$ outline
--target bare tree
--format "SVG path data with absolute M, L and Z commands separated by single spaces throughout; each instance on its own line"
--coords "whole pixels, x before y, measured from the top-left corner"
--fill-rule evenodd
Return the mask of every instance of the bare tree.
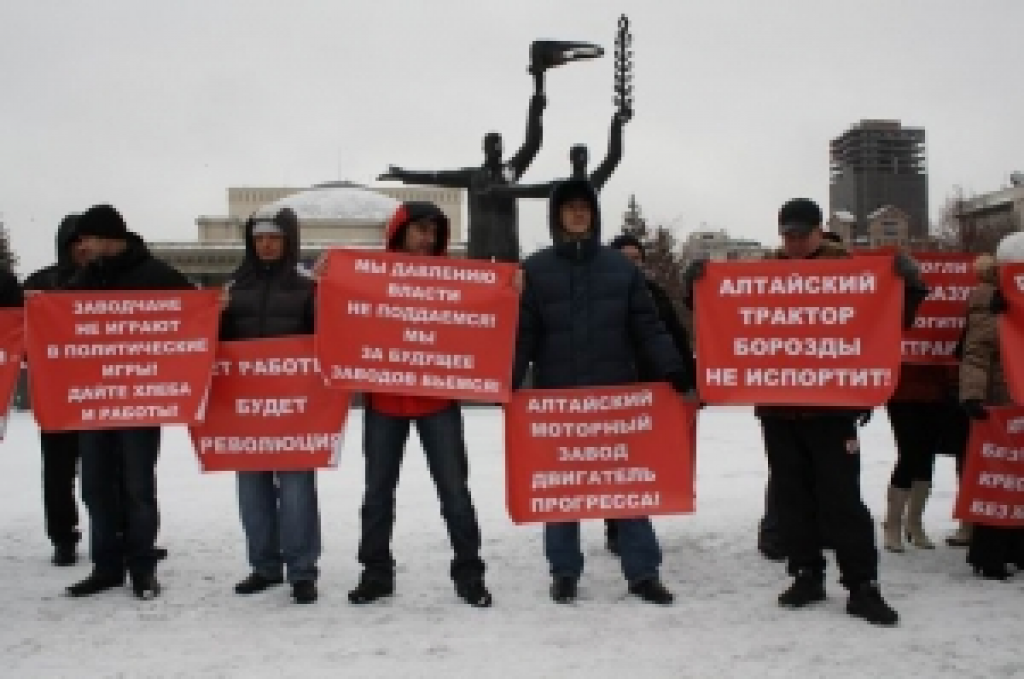
M 0 216 L 0 269 L 13 273 L 18 263 L 18 258 L 12 251 L 10 247 L 9 234 L 1 216 Z
M 1012 211 L 996 211 L 988 213 L 968 210 L 969 203 L 975 197 L 966 193 L 962 187 L 956 185 L 945 200 L 939 214 L 939 220 L 933 230 L 934 237 L 947 248 L 967 253 L 993 253 L 997 245 L 1007 234 L 1022 230 L 1022 225 L 1018 216 Z

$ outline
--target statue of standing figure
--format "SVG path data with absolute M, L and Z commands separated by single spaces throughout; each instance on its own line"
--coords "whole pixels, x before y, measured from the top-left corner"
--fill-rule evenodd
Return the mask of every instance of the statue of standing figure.
M 484 161 L 482 166 L 436 171 L 414 171 L 391 165 L 388 172 L 379 176 L 378 180 L 398 180 L 405 183 L 467 189 L 469 206 L 468 258 L 517 263 L 520 257 L 517 217 L 516 197 L 492 190 L 516 184 L 539 152 L 542 142 L 542 114 L 547 102 L 544 92 L 544 73 L 547 69 L 576 60 L 598 57 L 603 54 L 603 48 L 588 43 L 555 41 L 535 41 L 531 46 L 531 63 L 529 71 L 534 77 L 535 89 L 529 104 L 526 137 L 522 146 L 507 162 L 503 160 L 502 136 L 496 132 L 486 134 L 483 141 Z

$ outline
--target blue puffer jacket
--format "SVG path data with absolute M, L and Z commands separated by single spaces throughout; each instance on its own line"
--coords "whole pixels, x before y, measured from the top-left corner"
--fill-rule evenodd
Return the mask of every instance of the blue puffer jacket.
M 538 252 L 523 261 L 524 275 L 513 382 L 518 388 L 524 380 L 528 366 L 533 364 L 535 386 L 539 388 L 567 388 L 625 384 L 637 381 L 639 352 L 647 359 L 657 377 L 664 378 L 684 371 L 682 360 L 660 320 L 641 271 L 620 252 L 600 243 L 600 217 L 597 195 L 586 180 L 567 180 L 556 185 L 549 201 L 549 219 L 554 245 Z M 577 241 L 566 240 L 560 227 L 559 209 L 566 200 L 583 195 L 593 207 L 594 223 L 588 238 Z

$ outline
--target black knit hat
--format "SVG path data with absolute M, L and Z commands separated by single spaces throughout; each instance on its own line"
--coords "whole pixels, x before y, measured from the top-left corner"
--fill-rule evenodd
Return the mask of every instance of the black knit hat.
M 633 234 L 620 234 L 613 239 L 610 243 L 610 247 L 620 250 L 630 246 L 635 247 L 640 253 L 641 261 L 646 260 L 646 252 L 641 242 Z
M 91 236 L 114 239 L 126 239 L 129 234 L 127 226 L 121 214 L 110 205 L 103 204 L 91 207 L 80 217 L 75 228 L 75 233 L 80 237 Z
M 805 198 L 796 198 L 788 201 L 780 208 L 778 216 L 779 235 L 794 234 L 806 235 L 823 224 L 823 215 L 819 206 L 812 200 Z

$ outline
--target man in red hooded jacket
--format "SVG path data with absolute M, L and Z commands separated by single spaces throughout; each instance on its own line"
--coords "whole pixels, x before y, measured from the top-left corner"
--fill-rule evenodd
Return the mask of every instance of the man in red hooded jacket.
M 352 604 L 366 604 L 394 594 L 395 564 L 390 547 L 394 522 L 395 495 L 405 446 L 411 425 L 416 426 L 441 503 L 441 510 L 454 551 L 451 573 L 457 595 L 472 606 L 487 607 L 493 601 L 484 583 L 485 566 L 479 555 L 481 540 L 476 514 L 468 486 L 468 463 L 460 406 L 456 401 L 391 394 L 369 394 L 365 408 L 364 451 L 366 466 L 366 488 L 361 513 L 361 535 L 358 558 L 364 569 L 357 587 L 348 594 Z M 428 202 L 405 202 L 397 209 L 386 230 L 386 249 L 421 256 L 440 256 L 445 254 L 450 233 L 449 220 L 437 206 Z

